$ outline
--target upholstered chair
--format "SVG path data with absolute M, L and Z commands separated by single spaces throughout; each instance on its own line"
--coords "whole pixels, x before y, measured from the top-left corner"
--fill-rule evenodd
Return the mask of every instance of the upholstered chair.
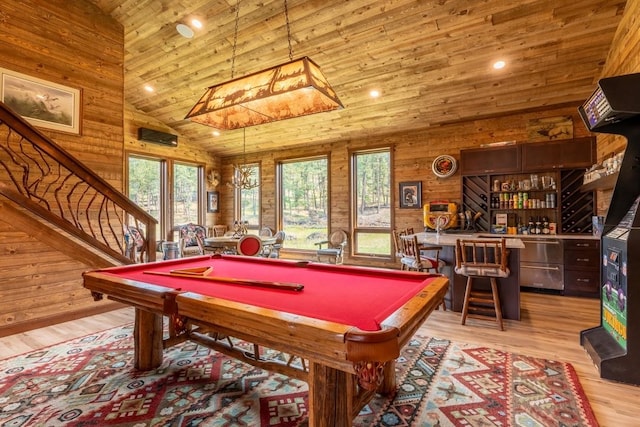
M 180 253 L 181 257 L 187 257 L 191 256 L 204 255 L 204 240 L 206 237 L 207 232 L 205 227 L 201 225 L 190 223 L 179 226 L 178 227 L 180 243 Z

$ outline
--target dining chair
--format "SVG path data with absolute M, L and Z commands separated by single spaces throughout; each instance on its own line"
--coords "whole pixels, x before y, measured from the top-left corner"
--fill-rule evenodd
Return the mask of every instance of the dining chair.
M 213 237 L 220 237 L 224 236 L 227 230 L 227 226 L 226 225 L 222 225 L 218 224 L 220 225 L 214 225 L 213 228 Z
M 237 246 L 237 250 L 238 254 L 248 256 L 258 256 L 262 251 L 262 240 L 257 236 L 248 234 L 239 239 Z
M 331 233 L 328 239 L 314 244 L 319 247 L 316 254 L 318 261 L 323 262 L 328 262 L 334 264 L 343 264 L 344 252 L 347 245 L 348 238 L 347 233 L 342 230 L 338 230 Z M 326 245 L 326 247 L 322 246 Z
M 401 260 L 401 269 L 413 271 L 432 271 L 439 274 L 439 269 L 445 265 L 444 261 L 439 258 L 439 252 L 443 249 L 441 246 L 429 245 L 428 250 L 435 253 L 435 257 L 431 257 L 424 254 L 425 246 L 419 244 L 417 236 L 414 234 L 410 235 L 399 235 L 399 242 L 402 249 Z
M 271 229 L 271 228 L 264 226 L 266 227 L 262 227 L 259 232 L 259 236 L 264 237 L 271 237 L 273 236 L 273 232 Z
M 500 330 L 504 330 L 501 306 L 498 289 L 497 278 L 505 278 L 509 276 L 510 272 L 507 266 L 507 253 L 505 237 L 498 240 L 467 240 L 457 239 L 456 244 L 456 260 L 455 273 L 467 277 L 462 313 L 461 324 L 465 325 L 467 317 L 485 320 L 495 320 Z M 488 291 L 477 286 L 480 279 L 489 279 L 489 287 Z
M 403 249 L 402 244 L 403 242 L 401 238 L 403 236 L 406 234 L 404 230 L 400 230 L 394 229 L 393 231 L 392 229 L 392 234 L 394 246 L 395 255 L 397 259 L 401 259 L 403 253 Z M 401 267 L 402 269 L 402 264 Z
M 185 257 L 201 255 L 204 255 L 205 251 L 204 246 L 204 240 L 207 234 L 206 228 L 204 226 L 192 223 L 189 223 L 178 226 L 180 249 L 180 256 Z
M 270 247 L 268 255 L 269 258 L 279 258 L 280 254 L 280 250 L 282 249 L 286 235 L 285 231 L 280 230 L 274 234 L 275 239 L 275 243 Z

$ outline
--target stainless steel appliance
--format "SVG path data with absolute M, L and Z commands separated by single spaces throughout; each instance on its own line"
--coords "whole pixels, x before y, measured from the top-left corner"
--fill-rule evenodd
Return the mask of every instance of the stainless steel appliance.
M 525 248 L 520 250 L 520 287 L 526 287 L 557 290 L 564 290 L 564 278 L 563 249 L 562 240 L 551 238 L 542 238 L 538 239 L 528 238 L 522 238 Z

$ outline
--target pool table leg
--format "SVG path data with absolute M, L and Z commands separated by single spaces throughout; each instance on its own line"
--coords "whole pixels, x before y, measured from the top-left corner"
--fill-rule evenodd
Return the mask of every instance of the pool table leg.
M 134 365 L 135 369 L 146 371 L 156 368 L 163 362 L 163 316 L 159 314 L 154 313 L 136 308 L 135 312 L 134 335 Z
M 308 381 L 309 387 L 309 427 L 351 427 L 353 415 L 354 382 L 355 376 L 339 370 L 309 361 L 309 377 Z

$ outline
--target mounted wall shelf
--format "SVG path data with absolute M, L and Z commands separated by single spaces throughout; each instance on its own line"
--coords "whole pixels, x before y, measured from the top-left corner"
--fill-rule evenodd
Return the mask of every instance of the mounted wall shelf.
M 586 192 L 601 190 L 609 190 L 614 188 L 618 177 L 618 173 L 613 173 L 615 174 L 608 175 L 595 180 L 581 186 L 579 191 Z

